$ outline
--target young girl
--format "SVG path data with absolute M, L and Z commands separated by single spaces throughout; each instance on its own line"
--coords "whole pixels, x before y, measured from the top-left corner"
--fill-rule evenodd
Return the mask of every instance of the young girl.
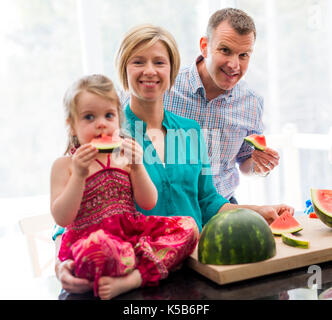
M 60 261 L 72 259 L 75 265 L 74 271 L 76 276 L 94 281 L 94 293 L 102 299 L 109 299 L 129 290 L 142 286 L 157 285 L 159 280 L 167 277 L 168 271 L 174 268 L 192 252 L 197 242 L 198 233 L 197 226 L 191 217 L 165 217 L 151 216 L 147 217 L 136 211 L 135 203 L 146 210 L 152 209 L 157 201 L 157 191 L 145 169 L 142 161 L 143 151 L 139 144 L 132 139 L 123 139 L 120 153 L 102 154 L 89 142 L 93 139 L 105 135 L 119 137 L 122 114 L 120 103 L 111 81 L 103 75 L 91 75 L 83 78 L 74 83 L 66 93 L 64 100 L 70 137 L 66 155 L 56 160 L 53 165 L 51 176 L 51 212 L 57 224 L 67 228 L 62 238 L 59 256 Z

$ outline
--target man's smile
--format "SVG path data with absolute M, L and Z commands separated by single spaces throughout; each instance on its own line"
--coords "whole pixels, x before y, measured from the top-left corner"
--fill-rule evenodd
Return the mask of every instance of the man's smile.
M 221 68 L 220 69 L 229 79 L 233 79 L 238 77 L 239 73 L 238 72 L 236 73 L 229 73 L 224 70 Z

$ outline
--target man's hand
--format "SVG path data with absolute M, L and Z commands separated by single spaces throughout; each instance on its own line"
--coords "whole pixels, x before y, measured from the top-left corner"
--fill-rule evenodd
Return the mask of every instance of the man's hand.
M 254 150 L 251 157 L 253 161 L 253 171 L 259 175 L 265 176 L 279 164 L 279 160 L 280 158 L 278 152 L 270 148 L 266 147 L 265 151 Z

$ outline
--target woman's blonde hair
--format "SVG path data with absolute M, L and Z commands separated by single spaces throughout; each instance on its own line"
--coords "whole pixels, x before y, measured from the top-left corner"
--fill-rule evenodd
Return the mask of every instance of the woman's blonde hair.
M 142 50 L 153 46 L 157 41 L 161 41 L 165 46 L 168 52 L 171 66 L 170 79 L 170 88 L 173 84 L 178 73 L 180 66 L 180 56 L 176 42 L 173 36 L 166 30 L 160 27 L 149 24 L 143 24 L 135 27 L 128 31 L 121 43 L 116 56 L 116 64 L 118 71 L 119 79 L 123 89 L 127 91 L 129 88 L 126 68 L 129 59 L 136 48 L 143 43 L 145 44 L 142 48 Z
M 121 126 L 124 117 L 119 98 L 114 87 L 113 83 L 110 79 L 103 75 L 97 74 L 88 75 L 81 78 L 74 82 L 67 90 L 63 98 L 63 102 L 65 109 L 66 122 L 69 127 L 68 134 L 68 144 L 66 149 L 65 154 L 69 154 L 72 148 L 76 148 L 79 147 L 79 143 L 76 137 L 71 135 L 70 128 L 73 125 L 78 112 L 77 104 L 79 95 L 84 91 L 92 93 L 97 95 L 110 101 L 116 105 L 119 117 L 119 126 Z

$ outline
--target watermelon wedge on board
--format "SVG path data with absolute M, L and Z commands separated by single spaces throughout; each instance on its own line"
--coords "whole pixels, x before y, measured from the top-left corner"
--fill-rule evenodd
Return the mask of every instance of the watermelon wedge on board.
M 120 147 L 122 143 L 122 139 L 119 137 L 113 137 L 103 134 L 102 134 L 100 138 L 96 138 L 91 140 L 91 144 L 97 148 L 99 152 L 104 153 L 111 153 L 115 151 L 119 150 Z
M 318 218 L 326 225 L 332 228 L 332 190 L 316 189 L 311 189 L 311 198 L 314 209 L 315 212 Z
M 302 227 L 289 211 L 286 211 L 270 224 L 270 228 L 273 234 L 276 235 L 280 235 L 284 233 L 294 233 L 299 231 L 303 229 Z
M 264 135 L 253 134 L 244 138 L 244 139 L 248 144 L 252 146 L 257 150 L 264 151 L 267 145 L 266 144 L 266 140 Z

